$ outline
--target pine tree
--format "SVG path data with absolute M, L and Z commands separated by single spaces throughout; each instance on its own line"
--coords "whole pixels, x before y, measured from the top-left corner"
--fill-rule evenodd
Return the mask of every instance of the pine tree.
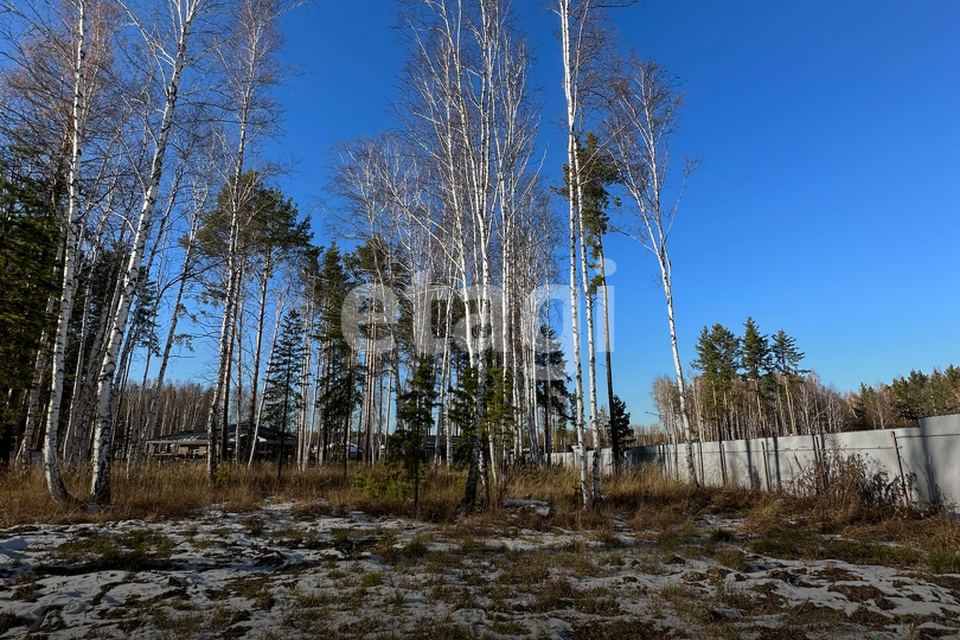
M 633 441 L 633 431 L 630 425 L 630 413 L 626 411 L 626 407 L 625 402 L 615 395 L 611 406 L 610 419 L 610 424 L 611 438 L 614 442 L 618 442 L 620 446 L 619 455 L 616 448 L 614 451 L 614 464 L 617 469 L 622 462 L 622 453 L 625 447 L 629 446 Z
M 414 478 L 414 505 L 419 519 L 419 489 L 421 472 L 424 461 L 424 439 L 433 426 L 433 407 L 438 394 L 434 388 L 433 372 L 434 368 L 432 358 L 423 356 L 418 364 L 408 390 L 399 394 L 397 399 L 398 407 L 397 412 L 398 428 L 391 440 L 391 451 L 403 465 L 408 475 Z
M 278 444 L 278 483 L 280 480 L 284 454 L 284 448 L 291 423 L 295 425 L 295 414 L 299 406 L 299 389 L 301 381 L 301 369 L 304 345 L 301 313 L 294 309 L 287 314 L 283 322 L 279 336 L 269 363 L 270 373 L 268 377 L 265 392 L 265 408 L 264 421 Z
M 350 419 L 359 394 L 355 392 L 358 378 L 353 361 L 353 356 L 344 336 L 341 320 L 341 316 L 344 300 L 354 281 L 344 264 L 344 257 L 335 243 L 320 254 L 319 272 L 313 291 L 318 319 L 316 339 L 320 342 L 321 374 L 316 381 L 317 387 L 316 401 L 320 422 L 320 461 L 326 462 L 328 453 L 335 443 L 347 441 Z M 346 468 L 347 451 L 344 447 L 344 468 Z
M 757 406 L 759 425 L 760 423 L 762 435 L 767 436 L 766 419 L 766 387 L 765 382 L 772 368 L 772 358 L 767 336 L 760 333 L 758 327 L 750 316 L 744 324 L 745 330 L 741 343 L 741 361 L 745 379 L 752 388 Z
M 619 199 L 610 195 L 608 188 L 620 179 L 619 168 L 610 153 L 601 147 L 595 133 L 587 132 L 584 143 L 576 142 L 579 165 L 579 194 L 582 199 L 581 208 L 592 260 L 591 268 L 600 270 L 598 274 L 592 278 L 587 289 L 587 304 L 594 304 L 597 292 L 602 292 L 603 315 L 608 403 L 612 407 L 614 395 L 609 319 L 609 304 L 606 286 L 606 270 L 603 243 L 603 237 L 609 230 L 609 209 L 620 205 Z M 570 198 L 570 165 L 564 164 L 564 186 L 559 192 L 566 198 Z M 622 444 L 615 433 L 611 433 L 614 460 L 620 460 L 622 453 Z
M 709 330 L 704 325 L 696 346 L 697 358 L 690 364 L 694 368 L 704 372 L 702 377 L 705 388 L 704 408 L 706 414 L 715 425 L 721 439 L 728 439 L 730 430 L 729 409 L 730 397 L 739 366 L 740 341 L 735 335 L 718 322 Z M 728 436 L 724 438 L 721 430 L 726 423 Z
M 36 372 L 42 372 L 46 354 L 42 352 L 42 337 L 48 328 L 47 301 L 58 292 L 55 267 L 60 236 L 57 227 L 56 210 L 50 205 L 51 195 L 45 183 L 26 174 L 17 150 L 0 150 L 0 388 L 6 390 L 7 403 L 0 404 L 0 466 L 7 461 L 12 448 L 12 443 L 26 417 L 21 409 L 25 395 L 35 383 Z M 24 451 L 33 451 L 33 432 L 24 434 Z
M 896 408 L 900 416 L 906 420 L 915 421 L 932 413 L 928 407 L 928 385 L 930 378 L 920 371 L 912 370 L 907 378 L 901 377 L 894 379 L 890 387 Z
M 548 465 L 552 463 L 552 453 L 554 449 L 554 432 L 563 437 L 565 430 L 565 425 L 570 416 L 567 407 L 571 395 L 567 385 L 570 379 L 565 372 L 565 358 L 561 343 L 557 340 L 556 331 L 543 324 L 539 330 L 545 343 L 543 350 L 536 353 L 534 362 L 542 373 L 536 377 L 536 401 L 538 406 L 543 408 L 544 416 L 544 445 Z
M 773 361 L 773 368 L 777 372 L 779 382 L 783 387 L 783 394 L 786 398 L 786 402 L 789 413 L 791 428 L 793 436 L 798 435 L 796 420 L 790 388 L 792 380 L 796 377 L 808 372 L 799 368 L 799 363 L 805 355 L 796 348 L 796 340 L 781 329 L 774 335 L 771 347 L 771 354 Z M 782 414 L 782 401 L 781 403 L 781 421 L 785 427 L 786 422 Z

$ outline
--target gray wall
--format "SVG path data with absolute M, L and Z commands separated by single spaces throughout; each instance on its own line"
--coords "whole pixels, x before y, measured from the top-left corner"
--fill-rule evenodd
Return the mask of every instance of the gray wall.
M 796 493 L 812 485 L 817 460 L 824 461 L 827 468 L 838 458 L 858 457 L 869 475 L 884 479 L 890 491 L 900 494 L 901 499 L 915 503 L 935 503 L 955 508 L 960 502 L 960 414 L 921 419 L 919 428 L 866 431 L 833 434 L 699 443 L 694 444 L 695 463 L 698 475 L 705 484 L 718 486 L 724 483 L 764 490 L 781 488 Z M 662 466 L 675 477 L 687 479 L 684 444 L 632 448 L 627 455 L 628 464 L 656 463 Z M 575 452 L 553 455 L 562 465 L 578 465 L 579 455 Z M 608 472 L 613 464 L 610 450 L 605 449 L 601 451 L 601 467 Z M 593 452 L 588 450 L 588 461 L 592 463 Z

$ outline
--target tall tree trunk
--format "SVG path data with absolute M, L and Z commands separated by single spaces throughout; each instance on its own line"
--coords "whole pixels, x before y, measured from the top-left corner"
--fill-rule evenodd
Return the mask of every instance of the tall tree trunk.
M 585 293 L 585 308 L 588 355 L 588 378 L 590 406 L 590 419 L 594 448 L 594 454 L 592 464 L 592 506 L 597 507 L 602 499 L 600 488 L 600 466 L 602 446 L 599 421 L 597 396 L 594 309 L 594 303 L 593 296 L 590 290 L 590 281 L 587 256 L 588 248 L 586 232 L 586 223 L 582 208 L 582 185 L 579 176 L 576 184 L 579 220 L 580 246 L 579 256 L 580 260 L 581 280 Z M 574 158 L 577 176 L 580 174 L 579 161 L 579 154 L 574 153 Z
M 603 318 L 605 353 L 606 375 L 608 402 L 610 414 L 610 428 L 614 470 L 619 470 L 621 465 L 621 459 L 623 455 L 623 444 L 614 426 L 614 418 L 613 411 L 615 394 L 613 384 L 611 336 L 609 318 L 609 304 L 606 268 L 602 240 L 602 234 L 597 233 L 597 242 L 602 292 Z
M 566 102 L 567 130 L 567 147 L 569 174 L 569 238 L 571 326 L 570 330 L 573 343 L 573 356 L 575 376 L 575 422 L 580 458 L 580 490 L 584 509 L 592 509 L 594 494 L 591 487 L 587 456 L 584 416 L 584 406 L 579 317 L 579 289 L 577 275 L 577 241 L 581 216 L 577 199 L 579 179 L 579 166 L 576 141 L 578 114 L 578 98 L 573 57 L 575 53 L 573 47 L 570 20 L 571 0 L 558 0 L 558 12 L 560 17 L 564 75 L 563 83 Z
M 376 372 L 378 360 L 374 337 L 371 333 L 367 335 L 364 355 L 365 371 L 364 381 L 363 414 L 361 429 L 362 435 L 358 432 L 358 446 L 362 442 L 363 453 L 362 458 L 366 465 L 372 465 L 373 461 L 371 449 L 374 415 L 374 400 Z M 367 331 L 377 331 L 370 322 Z
M 548 439 L 544 438 L 543 448 L 539 448 L 539 436 L 541 428 L 537 399 L 537 387 L 538 383 L 536 357 L 536 334 L 538 329 L 536 318 L 531 315 L 525 319 L 530 328 L 530 350 L 523 356 L 527 361 L 526 383 L 527 397 L 527 404 L 529 408 L 529 437 L 532 441 L 537 443 L 538 456 L 534 463 L 540 466 L 544 461 L 544 451 L 548 459 L 550 455 Z
M 674 309 L 672 291 L 672 268 L 664 247 L 660 255 L 660 263 L 663 285 L 666 299 L 667 311 L 671 342 L 671 347 L 676 372 L 680 412 L 685 438 L 687 470 L 690 480 L 698 487 L 699 483 L 694 462 L 692 431 L 687 403 L 685 382 L 680 359 L 674 316 Z
M 259 436 L 260 425 L 263 418 L 263 414 L 265 407 L 265 394 L 261 394 L 255 417 L 251 427 L 252 431 L 252 435 L 250 436 L 251 446 L 247 466 L 251 467 L 255 459 L 256 449 Z M 272 353 L 275 348 L 278 337 L 280 324 L 285 304 L 281 301 L 277 303 L 276 315 L 274 325 L 274 330 L 270 345 L 269 352 Z M 271 373 L 269 359 L 265 373 L 264 379 L 268 378 Z
M 441 385 L 440 400 L 440 416 L 445 434 L 445 446 L 446 466 L 451 468 L 453 461 L 453 431 L 449 419 L 449 404 L 448 389 L 451 383 L 452 375 L 452 356 L 451 342 L 453 309 L 451 301 L 447 300 L 445 319 L 443 358 L 440 381 Z
M 786 396 L 789 416 L 791 425 L 792 433 L 793 437 L 798 435 L 796 419 L 790 391 L 790 374 L 784 374 L 784 391 Z
M 248 423 L 248 439 L 251 444 L 255 442 L 251 438 L 257 418 L 257 407 L 260 367 L 261 363 L 263 334 L 265 327 L 265 320 L 270 272 L 270 261 L 268 256 L 260 284 L 260 295 L 257 322 L 257 327 L 255 335 L 255 344 L 253 352 L 253 368 L 251 382 L 251 394 Z M 252 455 L 249 460 L 252 461 Z
M 311 441 L 311 432 L 310 428 L 312 424 L 308 419 L 308 410 L 310 386 L 310 375 L 312 367 L 312 342 L 310 338 L 314 331 L 314 312 L 313 307 L 311 303 L 303 317 L 304 327 L 304 346 L 301 370 L 300 393 L 300 400 L 297 413 L 298 431 L 300 435 L 298 439 L 298 462 L 300 471 L 306 471 L 309 465 L 309 457 Z
M 37 428 L 43 422 L 40 418 L 40 394 L 43 383 L 45 370 L 50 358 L 49 350 L 50 332 L 45 322 L 36 356 L 31 386 L 27 396 L 26 411 L 26 419 L 23 437 L 16 455 L 16 462 L 21 465 L 26 464 L 34 450 Z M 52 316 L 56 303 L 56 298 L 52 295 L 48 297 L 44 315 L 45 320 L 49 320 Z M 62 257 L 63 249 L 61 244 L 58 257 Z
M 78 13 L 76 39 L 77 44 L 74 71 L 74 90 L 72 120 L 71 158 L 68 183 L 68 208 L 65 224 L 65 245 L 62 272 L 63 279 L 57 328 L 52 359 L 52 383 L 47 415 L 47 427 L 44 440 L 43 459 L 45 477 L 48 489 L 54 500 L 60 503 L 76 500 L 67 492 L 61 477 L 58 460 L 58 440 L 61 404 L 64 388 L 64 377 L 66 346 L 74 298 L 77 243 L 81 224 L 79 207 L 80 193 L 80 175 L 86 117 L 85 89 L 86 61 L 86 0 L 77 0 Z
M 108 346 L 101 368 L 98 384 L 97 420 L 94 441 L 94 470 L 91 486 L 91 496 L 94 502 L 101 505 L 109 504 L 111 498 L 110 481 L 112 422 L 112 406 L 114 386 L 114 376 L 120 347 L 124 337 L 132 300 L 141 278 L 141 264 L 163 175 L 165 158 L 170 133 L 174 124 L 180 81 L 187 62 L 186 55 L 192 24 L 197 14 L 198 2 L 189 5 L 178 35 L 177 51 L 169 83 L 166 88 L 166 98 L 160 130 L 154 148 L 150 176 L 130 257 L 123 279 L 123 285 L 117 311 L 113 319 Z

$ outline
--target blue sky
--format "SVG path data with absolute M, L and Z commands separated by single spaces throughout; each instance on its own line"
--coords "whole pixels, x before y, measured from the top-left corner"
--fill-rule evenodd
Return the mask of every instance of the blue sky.
M 614 14 L 622 37 L 643 57 L 654 57 L 681 80 L 688 99 L 674 153 L 702 156 L 705 167 L 692 177 L 671 239 L 681 357 L 688 367 L 700 328 L 718 322 L 739 333 L 748 315 L 768 334 L 784 328 L 806 354 L 803 364 L 844 392 L 910 372 L 960 363 L 955 319 L 959 316 L 960 271 L 956 267 L 960 222 L 960 5 L 955 0 L 858 0 L 797 2 L 650 0 Z M 340 2 L 321 0 L 285 16 L 286 59 L 301 71 L 277 94 L 285 106 L 285 134 L 272 151 L 296 165 L 281 187 L 313 216 L 317 242 L 328 242 L 316 205 L 327 178 L 332 142 L 377 133 L 394 126 L 390 105 L 404 56 L 395 32 L 395 1 Z M 653 423 L 650 389 L 655 375 L 673 372 L 665 311 L 655 260 L 626 238 L 611 238 L 606 249 L 619 268 L 609 281 L 616 291 L 614 368 L 617 391 L 627 402 L 635 423 Z M 553 14 L 541 10 L 541 0 L 514 0 L 520 24 L 536 47 L 537 63 L 532 78 L 542 93 L 541 143 L 548 156 L 547 176 L 557 184 L 563 155 L 561 71 Z

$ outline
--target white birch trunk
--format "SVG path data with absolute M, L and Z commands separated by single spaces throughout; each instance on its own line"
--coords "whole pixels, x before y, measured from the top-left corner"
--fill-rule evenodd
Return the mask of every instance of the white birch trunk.
M 571 43 L 570 20 L 570 9 L 572 4 L 571 0 L 558 0 L 558 11 L 560 18 L 564 73 L 563 83 L 566 102 L 568 170 L 569 174 L 569 237 L 571 325 L 570 329 L 573 346 L 576 414 L 575 419 L 578 446 L 580 455 L 581 493 L 584 509 L 593 508 L 593 493 L 591 488 L 586 449 L 586 444 L 579 318 L 579 289 L 577 275 L 577 238 L 581 218 L 577 198 L 579 178 L 579 166 L 576 149 L 577 103 L 577 89 L 575 83 L 573 63 L 571 58 L 574 54 Z
M 98 379 L 96 428 L 94 438 L 94 471 L 91 484 L 91 496 L 94 502 L 101 505 L 109 503 L 111 498 L 110 486 L 112 421 L 112 408 L 114 385 L 114 376 L 119 352 L 126 330 L 132 300 L 141 276 L 141 265 L 164 170 L 164 162 L 169 136 L 174 123 L 180 82 L 187 63 L 187 47 L 193 22 L 200 6 L 200 2 L 192 2 L 188 5 L 178 36 L 177 51 L 171 76 L 166 88 L 165 104 L 160 128 L 154 149 L 149 180 L 129 261 L 123 277 L 123 284 L 117 310 L 112 323 L 108 345 Z
M 571 183 L 571 190 L 576 185 L 579 221 L 580 243 L 580 256 L 581 282 L 584 290 L 587 337 L 589 398 L 590 402 L 590 420 L 594 449 L 592 465 L 592 496 L 593 506 L 597 506 L 601 500 L 600 483 L 600 462 L 602 442 L 601 443 L 598 409 L 596 375 L 595 329 L 594 320 L 594 302 L 590 293 L 590 279 L 587 254 L 588 250 L 586 223 L 580 203 L 582 202 L 582 184 L 580 180 L 579 154 L 574 151 L 575 171 L 578 178 L 575 183 Z
M 667 242 L 673 220 L 683 193 L 682 187 L 676 202 L 665 210 L 662 192 L 667 173 L 669 154 L 669 134 L 676 118 L 681 99 L 674 91 L 669 79 L 655 63 L 635 64 L 631 76 L 625 79 L 616 100 L 617 116 L 623 120 L 616 123 L 613 128 L 619 131 L 616 138 L 627 189 L 635 201 L 645 237 L 639 240 L 643 246 L 657 257 L 666 302 L 672 352 L 675 366 L 681 416 L 686 442 L 686 459 L 689 478 L 695 484 L 699 484 L 694 463 L 692 435 L 686 391 L 675 328 L 672 283 L 672 268 L 667 248 Z M 690 170 L 689 165 L 684 174 L 684 181 Z
M 676 372 L 681 418 L 684 430 L 686 459 L 687 469 L 690 479 L 694 484 L 699 486 L 694 460 L 692 431 L 687 403 L 685 382 L 680 359 L 674 316 L 674 309 L 672 293 L 672 277 L 671 266 L 664 249 L 661 261 L 662 282 L 666 298 L 672 353 Z
M 86 0 L 77 0 L 78 17 L 77 22 L 77 52 L 75 61 L 71 159 L 68 184 L 68 209 L 65 224 L 65 246 L 62 272 L 63 282 L 52 363 L 52 383 L 47 415 L 47 427 L 44 440 L 43 455 L 44 472 L 48 490 L 55 501 L 62 503 L 75 500 L 67 491 L 61 478 L 58 460 L 58 438 L 60 418 L 60 408 L 64 387 L 65 355 L 75 289 L 76 252 L 80 225 L 80 177 L 85 119 L 86 27 Z

